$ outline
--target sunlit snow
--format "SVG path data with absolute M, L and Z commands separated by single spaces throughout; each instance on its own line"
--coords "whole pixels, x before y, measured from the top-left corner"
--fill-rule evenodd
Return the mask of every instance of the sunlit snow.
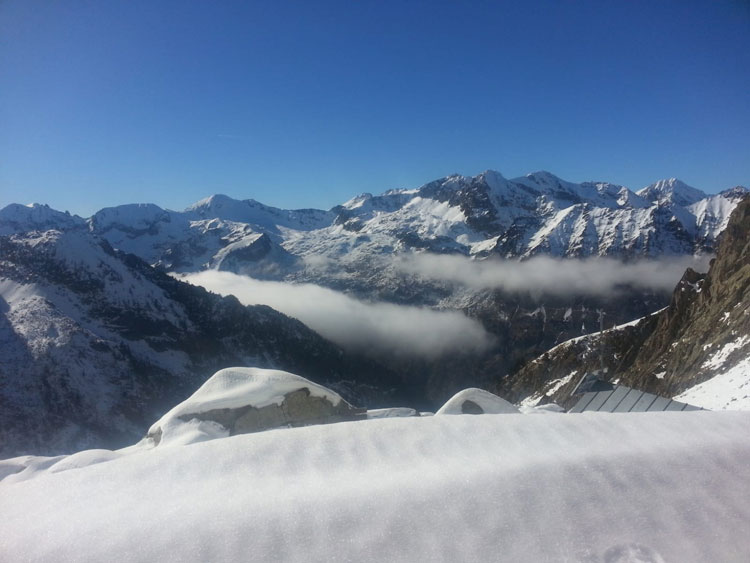
M 750 356 L 740 361 L 730 368 L 706 381 L 687 390 L 673 399 L 711 410 L 750 410 Z
M 11 476 L 0 483 L 0 552 L 6 561 L 412 561 L 602 562 L 607 561 L 697 562 L 745 560 L 750 552 L 750 445 L 747 440 L 750 413 L 687 413 L 593 414 L 544 416 L 494 415 L 380 419 L 241 435 L 184 446 L 138 451 L 106 461 L 100 452 L 70 456 L 66 471 L 41 473 L 35 478 L 14 483 Z

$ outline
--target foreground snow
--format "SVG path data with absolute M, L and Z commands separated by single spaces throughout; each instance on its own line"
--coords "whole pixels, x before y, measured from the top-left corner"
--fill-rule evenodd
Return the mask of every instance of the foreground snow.
M 0 483 L 0 552 L 4 561 L 507 561 L 626 561 L 627 552 L 643 561 L 745 561 L 750 554 L 750 444 L 747 439 L 750 413 L 700 412 L 683 413 L 599 414 L 528 416 L 514 414 L 380 419 L 241 435 L 181 446 L 130 451 L 111 456 L 101 451 L 62 458 L 70 467 L 18 482 L 13 474 Z

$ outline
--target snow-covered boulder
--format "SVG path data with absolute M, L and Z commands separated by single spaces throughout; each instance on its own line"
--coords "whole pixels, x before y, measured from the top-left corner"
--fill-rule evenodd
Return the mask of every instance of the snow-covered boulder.
M 173 408 L 149 429 L 147 437 L 154 445 L 191 443 L 238 434 L 250 433 L 279 427 L 311 425 L 362 419 L 366 418 L 366 411 L 352 406 L 333 391 L 294 374 L 278 370 L 236 367 L 223 369 L 217 372 L 202 385 L 193 395 Z
M 449 414 L 510 414 L 519 413 L 519 409 L 507 401 L 493 394 L 478 388 L 468 388 L 459 392 L 449 399 L 436 413 L 436 415 Z

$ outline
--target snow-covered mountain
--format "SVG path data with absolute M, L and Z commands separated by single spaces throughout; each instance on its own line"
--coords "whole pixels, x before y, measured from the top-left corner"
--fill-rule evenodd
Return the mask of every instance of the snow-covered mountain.
M 36 230 L 46 230 L 50 229 L 65 230 L 73 230 L 85 228 L 85 220 L 75 215 L 51 209 L 47 204 L 34 204 L 29 205 L 12 204 L 0 209 L 0 236 Z
M 570 258 L 606 257 L 629 261 L 711 253 L 730 214 L 747 189 L 737 188 L 709 196 L 674 179 L 661 181 L 636 192 L 625 187 L 604 182 L 571 183 L 543 171 L 510 180 L 491 170 L 473 177 L 456 175 L 436 180 L 414 189 L 389 190 L 379 195 L 361 194 L 327 212 L 311 210 L 284 211 L 251 200 L 239 201 L 223 196 L 212 196 L 179 213 L 146 206 L 127 206 L 103 210 L 88 220 L 89 229 L 111 243 L 169 271 L 192 272 L 207 269 L 225 270 L 262 279 L 319 284 L 367 300 L 457 310 L 481 321 L 499 342 L 492 361 L 479 360 L 482 365 L 469 368 L 476 378 L 448 384 L 464 366 L 421 366 L 417 371 L 425 373 L 447 372 L 429 384 L 438 403 L 466 385 L 480 385 L 490 373 L 508 373 L 519 363 L 568 338 L 583 334 L 598 327 L 598 310 L 604 309 L 611 321 L 622 323 L 647 314 L 668 304 L 668 291 L 635 290 L 602 298 L 584 294 L 531 299 L 489 287 L 474 289 L 404 270 L 394 259 L 415 255 L 448 254 L 474 260 L 526 260 L 539 256 Z
M 380 195 L 362 194 L 328 211 L 311 209 L 282 210 L 251 200 L 238 201 L 222 195 L 211 196 L 178 213 L 150 204 L 133 204 L 103 209 L 86 220 L 39 206 L 11 205 L 0 211 L 0 235 L 52 228 L 60 230 L 86 229 L 106 239 L 114 247 L 137 255 L 149 263 L 174 272 L 192 272 L 208 269 L 226 270 L 267 279 L 285 279 L 339 285 L 354 271 L 359 278 L 371 270 L 373 260 L 396 253 L 429 251 L 479 257 L 529 258 L 540 254 L 564 257 L 610 256 L 627 259 L 710 253 L 731 212 L 748 189 L 738 187 L 710 196 L 675 179 L 659 181 L 636 192 L 621 186 L 603 182 L 569 183 L 545 171 L 510 180 L 491 170 L 473 177 L 455 175 L 436 180 L 415 189 L 390 190 Z M 324 276 L 316 265 L 334 260 L 342 264 L 338 272 L 329 268 Z
M 391 373 L 369 361 L 353 359 L 299 322 L 264 306 L 244 307 L 235 298 L 223 298 L 179 281 L 155 269 L 133 255 L 122 253 L 81 227 L 70 231 L 46 230 L 0 237 L 0 454 L 69 451 L 86 446 L 123 444 L 142 434 L 152 416 L 191 390 L 219 367 L 244 364 L 291 369 L 332 386 L 358 402 L 382 402 L 396 382 Z
M 357 259 L 403 251 L 423 250 L 479 256 L 528 257 L 540 254 L 559 256 L 613 256 L 630 258 L 710 252 L 732 209 L 747 190 L 741 187 L 710 196 L 675 179 L 663 180 L 635 192 L 614 184 L 592 182 L 573 184 L 544 171 L 511 180 L 491 170 L 474 177 L 454 175 L 434 181 L 416 189 L 389 190 L 381 195 L 362 194 L 328 211 L 310 209 L 290 211 L 269 207 L 252 200 L 237 201 L 222 195 L 213 195 L 181 212 L 167 211 L 152 205 L 127 205 L 102 210 L 88 220 L 89 228 L 112 244 L 169 270 L 188 271 L 222 267 L 221 250 L 224 256 L 246 246 L 258 233 L 267 235 L 268 252 L 273 247 L 284 263 L 276 275 L 282 276 L 304 266 L 298 259 L 322 257 L 354 263 Z M 252 268 L 257 256 L 236 259 L 234 269 Z
M 26 406 L 50 408 L 44 381 L 54 378 L 52 398 L 68 385 L 75 397 L 81 387 L 100 388 L 117 404 L 121 385 L 112 381 L 156 373 L 175 382 L 205 375 L 210 357 L 212 370 L 228 357 L 264 358 L 265 364 L 326 378 L 331 374 L 315 367 L 317 344 L 304 347 L 307 360 L 279 352 L 276 327 L 265 332 L 248 317 L 245 326 L 253 335 L 249 348 L 237 346 L 212 315 L 184 312 L 185 302 L 196 303 L 190 292 L 162 295 L 177 282 L 146 266 L 179 274 L 221 269 L 265 280 L 315 283 L 376 304 L 382 302 L 455 311 L 479 322 L 496 343 L 483 354 L 455 353 L 435 359 L 379 357 L 408 381 L 413 395 L 423 397 L 427 404 L 411 406 L 434 408 L 461 388 L 486 384 L 562 341 L 597 329 L 600 309 L 605 311 L 610 322 L 622 323 L 647 314 L 669 303 L 668 292 L 625 284 L 613 294 L 594 294 L 584 290 L 560 295 L 536 295 L 490 286 L 474 287 L 404 269 L 400 257 L 449 255 L 478 265 L 501 259 L 530 261 L 539 255 L 567 259 L 603 256 L 630 261 L 712 252 L 730 214 L 748 190 L 739 187 L 709 196 L 676 180 L 660 181 L 637 192 L 606 182 L 570 183 L 544 171 L 511 180 L 491 170 L 473 177 L 453 175 L 413 189 L 389 190 L 380 195 L 363 194 L 329 210 L 281 210 L 250 200 L 240 201 L 216 194 L 182 211 L 169 211 L 152 204 L 134 204 L 102 209 L 87 220 L 41 206 L 10 205 L 0 211 L 0 280 L 7 303 L 1 312 L 4 340 L 15 343 L 3 352 L 5 389 L 17 389 L 20 373 L 36 398 Z M 323 358 L 336 356 L 330 343 L 319 340 Z M 85 424 L 76 422 L 60 442 L 70 439 Z M 221 342 L 202 347 L 205 330 Z M 98 411 L 97 401 L 87 398 L 86 413 Z M 200 346 L 185 344 L 184 332 L 194 335 Z M 336 378 L 352 379 L 346 369 L 335 368 Z M 27 397 L 11 403 L 25 410 Z M 66 398 L 62 403 L 75 405 L 79 398 Z M 100 374 L 113 374 L 105 385 Z M 136 427 L 121 423 L 127 433 Z M 232 313 L 235 320 L 247 313 Z
M 574 386 L 585 372 L 599 369 L 602 361 L 607 369 L 606 379 L 710 409 L 750 409 L 750 197 L 746 197 L 732 213 L 707 274 L 687 270 L 675 289 L 669 306 L 637 322 L 562 343 L 526 365 L 517 373 L 498 383 L 497 390 L 514 400 L 528 399 L 533 403 L 551 401 L 565 403 Z

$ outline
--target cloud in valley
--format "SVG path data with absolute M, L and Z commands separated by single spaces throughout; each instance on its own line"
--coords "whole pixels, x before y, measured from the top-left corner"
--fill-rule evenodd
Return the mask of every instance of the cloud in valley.
M 706 271 L 709 256 L 698 259 L 690 257 L 663 258 L 658 260 L 643 260 L 627 263 L 611 258 L 563 259 L 541 256 L 524 261 L 495 259 L 473 260 L 464 256 L 423 253 L 404 255 L 395 259 L 394 267 L 403 274 L 416 276 L 424 279 L 452 283 L 475 289 L 497 289 L 513 292 L 525 292 L 535 295 L 608 295 L 627 285 L 635 288 L 670 291 L 674 288 L 688 266 L 700 271 Z
M 365 302 L 336 291 L 316 285 L 261 281 L 227 272 L 207 271 L 180 278 L 222 295 L 233 294 L 245 305 L 264 304 L 300 320 L 325 337 L 345 348 L 378 353 L 386 353 L 434 358 L 444 353 L 466 352 L 470 353 L 484 350 L 492 344 L 492 338 L 479 323 L 456 311 L 437 311 L 426 308 Z

